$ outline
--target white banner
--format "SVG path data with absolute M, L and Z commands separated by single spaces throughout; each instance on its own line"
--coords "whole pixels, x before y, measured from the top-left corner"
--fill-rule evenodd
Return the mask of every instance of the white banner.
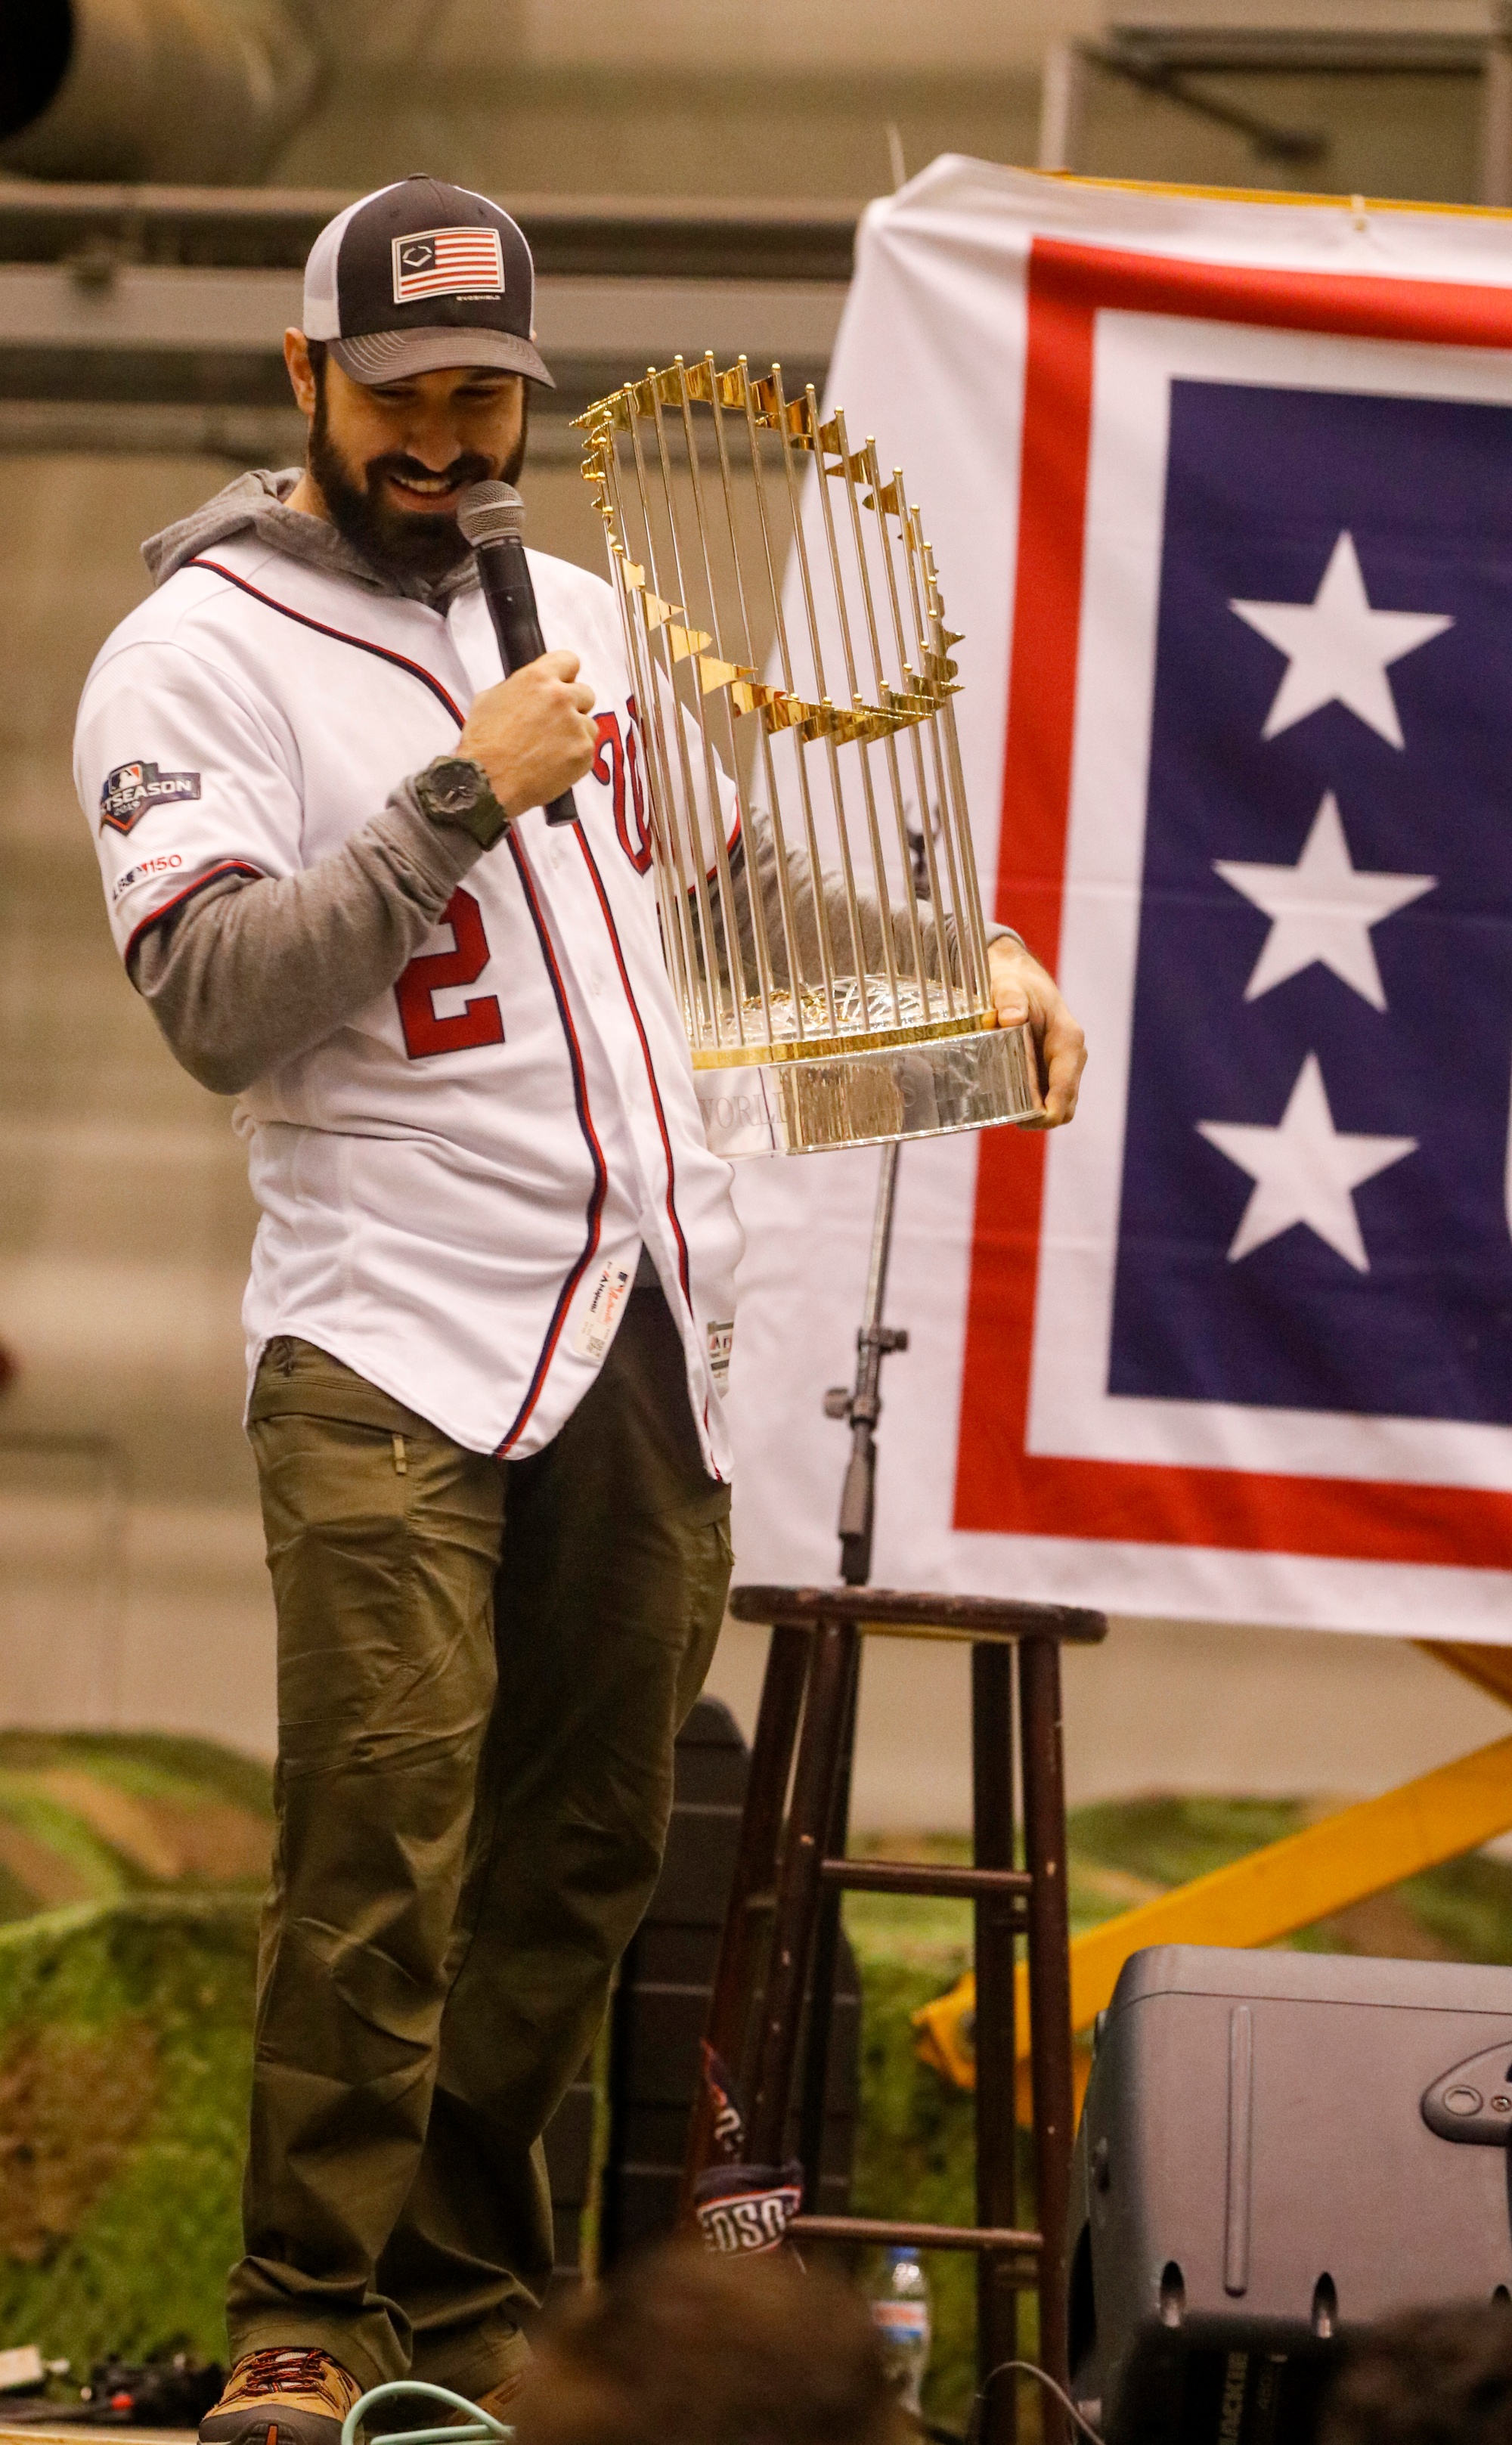
M 887 1321 L 908 1328 L 910 1350 L 885 1362 L 875 1581 L 1090 1602 L 1120 1612 L 1474 1639 L 1512 1639 L 1512 1261 L 1508 1174 L 1512 986 L 1512 223 L 1495 215 L 1201 196 L 1089 185 L 946 159 L 867 216 L 828 395 L 905 476 L 936 551 L 963 686 L 959 716 L 985 900 L 1056 969 L 1092 1053 L 1077 1121 L 1049 1141 L 1009 1130 L 904 1148 Z M 873 1151 L 743 1165 L 737 1193 L 748 1234 L 732 1372 L 740 1577 L 830 1579 L 848 1432 L 820 1405 L 852 1372 L 879 1157 Z

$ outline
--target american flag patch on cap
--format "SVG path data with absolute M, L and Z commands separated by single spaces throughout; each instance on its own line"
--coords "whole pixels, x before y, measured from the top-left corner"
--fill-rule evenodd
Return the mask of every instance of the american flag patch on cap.
M 503 293 L 505 285 L 500 232 L 491 225 L 476 225 L 417 233 L 392 240 L 393 299 L 397 306 L 446 294 Z

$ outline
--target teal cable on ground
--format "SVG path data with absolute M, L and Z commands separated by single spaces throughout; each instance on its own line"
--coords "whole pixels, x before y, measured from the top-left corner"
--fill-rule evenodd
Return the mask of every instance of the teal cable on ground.
M 493 2445 L 493 2440 L 513 2440 L 514 2432 L 472 2402 L 443 2387 L 420 2381 L 406 2380 L 383 2383 L 368 2390 L 354 2404 L 344 2421 L 340 2445 L 356 2445 L 357 2435 L 367 2413 L 380 2403 L 402 2395 L 421 2396 L 467 2416 L 464 2419 L 440 2426 L 387 2433 L 383 2445 Z

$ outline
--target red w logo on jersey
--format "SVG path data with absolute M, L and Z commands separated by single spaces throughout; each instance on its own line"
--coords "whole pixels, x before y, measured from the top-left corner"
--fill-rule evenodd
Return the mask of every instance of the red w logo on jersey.
M 652 844 L 639 763 L 638 711 L 633 694 L 627 700 L 628 729 L 623 732 L 619 716 L 611 712 L 596 715 L 598 742 L 591 769 L 594 779 L 612 788 L 612 803 L 617 834 L 622 848 L 638 873 L 646 873 L 652 859 Z M 633 840 L 626 807 L 626 766 L 628 770 L 630 809 L 633 812 Z

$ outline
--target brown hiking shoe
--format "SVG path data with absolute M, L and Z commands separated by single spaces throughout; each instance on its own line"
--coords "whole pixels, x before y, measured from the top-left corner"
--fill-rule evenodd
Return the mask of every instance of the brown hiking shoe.
M 236 2361 L 218 2402 L 199 2424 L 200 2445 L 338 2445 L 345 2417 L 363 2391 L 357 2380 L 323 2349 L 297 2347 L 267 2348 L 247 2354 Z

